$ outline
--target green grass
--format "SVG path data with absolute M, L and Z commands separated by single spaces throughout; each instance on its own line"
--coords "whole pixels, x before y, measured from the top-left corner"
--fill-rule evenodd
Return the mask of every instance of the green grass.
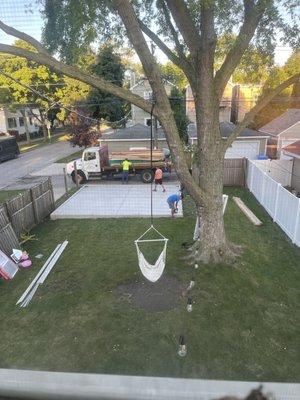
M 69 135 L 64 133 L 60 133 L 62 134 L 58 134 L 51 136 L 50 140 L 44 141 L 44 138 L 40 139 L 34 140 L 29 143 L 19 144 L 19 148 L 21 153 L 23 153 L 37 149 L 47 145 L 63 141 L 67 141 L 69 139 Z
M 12 198 L 17 196 L 25 190 L 1 190 L 0 193 L 0 204 Z
M 193 313 L 185 312 L 186 299 L 178 309 L 156 313 L 150 313 L 133 308 L 129 300 L 117 298 L 113 292 L 118 284 L 141 280 L 133 241 L 148 227 L 149 221 L 142 219 L 114 219 L 47 221 L 34 230 L 38 240 L 26 246 L 35 264 L 31 269 L 21 270 L 12 282 L 0 282 L 0 318 L 2 322 L 0 349 L 0 367 L 68 371 L 200 378 L 271 381 L 299 381 L 297 319 L 297 288 L 299 280 L 300 249 L 292 245 L 247 191 L 228 188 L 227 194 L 240 196 L 264 223 L 260 228 L 252 225 L 230 199 L 225 214 L 228 235 L 232 241 L 243 245 L 243 255 L 233 267 L 221 265 L 200 267 L 196 272 L 180 259 L 185 253 L 181 243 L 191 241 L 195 220 L 191 212 L 186 217 L 173 220 L 166 218 L 154 220 L 157 227 L 169 240 L 165 274 L 177 277 L 182 283 L 188 283 L 193 274 L 196 278 L 196 285 L 191 294 L 194 302 Z M 70 242 L 62 257 L 26 309 L 15 306 L 17 300 L 58 242 L 65 239 Z M 177 356 L 178 337 L 182 332 L 187 336 L 188 355 L 183 360 Z M 34 256 L 41 251 L 45 256 L 42 261 L 35 260 Z
M 76 159 L 81 158 L 83 150 L 82 150 L 75 152 L 71 154 L 56 161 L 58 163 L 67 163 L 75 160 Z

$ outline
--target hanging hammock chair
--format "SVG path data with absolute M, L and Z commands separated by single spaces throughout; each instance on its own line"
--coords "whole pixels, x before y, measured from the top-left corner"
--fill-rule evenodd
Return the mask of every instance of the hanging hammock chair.
M 166 255 L 167 245 L 168 239 L 163 236 L 152 224 L 150 228 L 134 242 L 136 246 L 138 258 L 139 266 L 141 271 L 145 278 L 152 282 L 156 282 L 162 275 L 165 267 L 166 259 Z M 150 243 L 152 242 L 161 242 L 164 244 L 161 252 L 155 264 L 151 264 L 147 261 L 142 252 L 138 244 L 145 243 Z M 156 239 L 142 239 L 152 230 L 160 237 Z
M 140 269 L 145 278 L 152 282 L 156 282 L 162 275 L 165 267 L 166 259 L 166 255 L 167 245 L 168 239 L 161 234 L 153 225 L 153 200 L 152 179 L 151 182 L 150 191 L 151 206 L 150 204 L 151 226 L 134 242 L 136 246 L 139 266 Z M 154 264 L 150 264 L 146 259 L 141 250 L 138 244 L 145 243 L 150 243 L 153 242 L 163 242 L 163 248 L 159 256 Z M 150 116 L 151 114 L 150 134 L 151 132 L 150 143 L 150 150 L 151 170 L 153 170 L 153 123 L 152 125 L 153 117 L 153 112 L 155 101 L 153 101 Z M 145 237 L 150 231 L 154 231 L 159 237 L 155 239 L 145 239 Z
M 195 226 L 193 238 L 194 241 L 198 240 L 200 236 L 200 229 L 199 218 L 197 215 Z M 227 204 L 228 199 L 228 195 L 224 194 L 223 195 L 223 215 L 224 215 Z

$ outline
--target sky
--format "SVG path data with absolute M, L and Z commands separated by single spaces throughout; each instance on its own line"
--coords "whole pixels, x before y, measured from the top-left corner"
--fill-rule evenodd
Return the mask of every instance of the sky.
M 36 0 L 0 0 L 0 19 L 7 24 L 12 26 L 19 30 L 24 32 L 32 36 L 38 40 L 42 39 L 41 38 L 43 22 L 42 16 Z M 286 47 L 278 46 L 275 52 L 275 64 L 283 65 L 292 52 L 292 50 Z M 0 29 L 0 43 L 10 44 L 16 39 L 4 34 Z M 157 49 L 155 54 L 161 63 L 165 63 L 167 59 L 165 55 L 161 51 Z

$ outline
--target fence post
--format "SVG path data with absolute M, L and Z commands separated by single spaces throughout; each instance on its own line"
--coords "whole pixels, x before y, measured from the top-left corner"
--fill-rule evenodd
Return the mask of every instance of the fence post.
M 279 193 L 281 185 L 279 182 L 277 185 L 277 187 L 275 201 L 275 208 L 274 212 L 273 221 L 276 222 L 277 215 L 278 201 L 279 197 Z
M 79 187 L 78 177 L 77 170 L 77 164 L 75 160 L 74 163 L 74 168 L 75 178 L 77 190 Z
M 48 186 L 50 190 L 51 195 L 52 209 L 53 210 L 55 210 L 55 201 L 53 187 L 51 177 L 48 177 Z
M 295 225 L 295 227 L 292 241 L 293 245 L 296 241 L 296 237 L 299 224 L 300 216 L 300 198 L 298 201 L 298 206 L 296 214 Z
M 64 176 L 64 181 L 66 193 L 66 197 L 68 197 L 68 189 L 67 178 L 66 169 L 64 166 L 63 170 Z
M 32 188 L 29 189 L 30 193 L 30 196 L 32 204 L 33 210 L 34 218 L 36 225 L 39 223 L 38 212 L 37 205 L 36 207 L 35 199 L 34 197 Z
M 249 186 L 250 192 L 252 192 L 253 184 L 253 179 L 254 175 L 253 170 L 253 164 L 248 158 L 248 172 L 250 168 L 251 175 L 250 178 L 250 188 Z

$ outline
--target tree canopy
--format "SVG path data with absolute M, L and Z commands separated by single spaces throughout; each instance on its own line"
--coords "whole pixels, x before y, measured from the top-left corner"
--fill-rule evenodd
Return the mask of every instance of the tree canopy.
M 296 48 L 299 44 L 299 26 L 295 14 L 296 0 L 118 0 L 42 0 L 46 23 L 43 35 L 44 45 L 0 21 L 0 29 L 33 45 L 35 52 L 0 43 L 0 52 L 16 55 L 48 66 L 56 72 L 81 81 L 136 105 L 158 119 L 165 133 L 175 169 L 181 182 L 195 201 L 200 220 L 200 239 L 193 247 L 198 260 L 204 262 L 228 262 L 236 251 L 226 239 L 222 210 L 223 174 L 223 161 L 227 150 L 242 131 L 253 119 L 258 112 L 287 87 L 299 81 L 299 74 L 289 76 L 267 92 L 236 126 L 228 138 L 221 138 L 219 126 L 220 102 L 227 83 L 241 63 L 245 52 L 253 45 L 265 54 L 272 54 L 279 34 L 283 39 L 282 43 L 288 43 Z M 89 44 L 105 42 L 108 38 L 131 45 L 139 58 L 154 95 L 152 99 L 148 100 L 99 76 L 94 75 L 73 65 L 89 48 Z M 195 159 L 197 163 L 197 174 L 190 173 L 172 108 L 163 83 L 161 68 L 154 56 L 147 40 L 153 42 L 168 58 L 172 63 L 182 70 L 191 87 L 194 98 L 197 136 L 197 150 Z M 227 35 L 232 38 L 220 64 L 216 69 L 218 39 Z

